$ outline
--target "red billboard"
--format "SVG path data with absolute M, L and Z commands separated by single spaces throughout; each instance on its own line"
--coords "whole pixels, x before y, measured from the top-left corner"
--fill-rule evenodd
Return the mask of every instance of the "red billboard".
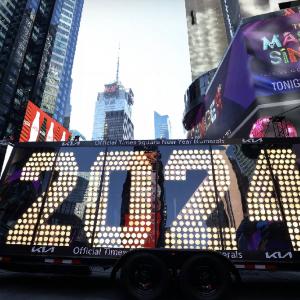
M 26 113 L 24 118 L 23 125 L 19 141 L 22 142 L 26 142 L 47 141 L 51 142 L 62 141 L 67 141 L 71 135 L 69 131 L 30 101 L 29 101 L 27 106 Z

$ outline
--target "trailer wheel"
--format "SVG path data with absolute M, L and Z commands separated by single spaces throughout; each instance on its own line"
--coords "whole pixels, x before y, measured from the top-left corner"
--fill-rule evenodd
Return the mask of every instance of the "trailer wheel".
M 229 288 L 231 282 L 230 273 L 226 265 L 222 261 L 222 260 L 216 257 L 211 255 L 204 254 L 191 257 L 183 266 L 179 277 L 180 283 L 180 287 L 183 293 L 188 296 L 188 299 L 199 300 L 215 300 L 223 298 L 226 294 Z
M 169 278 L 168 271 L 166 266 L 161 259 L 152 254 L 146 253 L 136 253 L 127 259 L 122 267 L 120 276 L 121 284 L 128 294 L 134 299 L 150 300 L 159 298 L 163 295 L 169 283 Z

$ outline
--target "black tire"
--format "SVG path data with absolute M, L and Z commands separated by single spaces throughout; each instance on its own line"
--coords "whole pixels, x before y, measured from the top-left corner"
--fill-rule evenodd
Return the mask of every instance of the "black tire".
M 212 255 L 207 254 L 203 254 L 194 256 L 187 260 L 183 266 L 179 277 L 181 290 L 188 299 L 197 300 L 211 300 L 224 299 L 229 289 L 231 281 L 230 273 L 227 266 L 225 264 L 221 259 Z
M 145 300 L 149 300 L 158 299 L 163 296 L 169 284 L 169 276 L 167 268 L 163 261 L 156 256 L 152 254 L 148 253 L 136 253 L 129 257 L 125 262 L 121 269 L 120 279 L 122 286 L 129 295 L 130 299 Z

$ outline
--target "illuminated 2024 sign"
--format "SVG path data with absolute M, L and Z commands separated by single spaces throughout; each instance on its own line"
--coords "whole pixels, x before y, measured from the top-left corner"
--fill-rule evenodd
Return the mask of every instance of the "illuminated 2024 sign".
M 156 157 L 157 152 L 133 151 L 113 151 L 99 153 L 90 170 L 90 176 L 85 207 L 84 230 L 91 247 L 139 248 L 151 245 L 149 241 L 155 229 L 156 217 L 153 208 L 157 199 L 153 199 L 154 192 L 157 188 L 156 177 L 152 164 Z M 237 250 L 236 227 L 219 228 L 206 226 L 206 221 L 208 217 L 217 207 L 216 199 L 223 198 L 235 179 L 230 172 L 229 163 L 225 151 L 218 150 L 188 149 L 173 150 L 164 168 L 164 181 L 184 181 L 188 170 L 205 170 L 207 175 L 197 188 L 164 234 L 165 248 L 173 248 L 226 250 Z M 66 225 L 46 224 L 49 218 L 75 188 L 78 174 L 78 166 L 73 152 L 61 152 L 57 154 L 50 152 L 33 153 L 23 168 L 20 181 L 37 181 L 41 172 L 54 170 L 59 173 L 57 179 L 50 182 L 47 193 L 40 196 L 17 221 L 13 228 L 8 233 L 6 243 L 16 245 L 63 246 L 70 246 L 72 225 Z M 250 221 L 282 221 L 284 216 L 294 250 L 300 250 L 300 180 L 299 171 L 296 167 L 296 156 L 291 149 L 270 149 L 262 150 L 258 157 L 247 195 L 247 203 Z M 131 177 L 128 221 L 125 226 L 107 226 L 107 213 L 110 176 L 113 171 L 121 171 L 130 172 Z M 274 189 L 274 177 L 278 185 L 278 193 L 280 193 L 280 204 Z

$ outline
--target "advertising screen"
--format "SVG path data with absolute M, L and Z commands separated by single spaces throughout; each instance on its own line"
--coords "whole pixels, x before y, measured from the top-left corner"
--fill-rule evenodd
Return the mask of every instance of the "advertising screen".
M 23 123 L 23 125 L 20 137 L 20 142 L 26 142 L 47 141 L 51 142 L 56 141 L 67 141 L 71 135 L 69 131 L 30 101 L 29 100 L 27 107 Z
M 299 64 L 300 58 L 300 17 L 299 8 L 290 9 L 256 17 L 246 20 L 244 25 L 240 27 L 225 55 L 207 91 L 201 110 L 201 118 L 197 125 L 200 137 L 218 138 L 227 137 L 248 137 L 254 123 L 258 120 L 265 117 L 271 118 L 277 116 L 285 116 L 288 124 L 295 128 L 293 136 L 300 132 L 300 122 L 298 117 L 300 104 L 300 68 Z
M 242 29 L 249 58 L 248 61 L 251 75 L 251 79 L 255 90 L 256 96 L 261 96 L 288 93 L 292 91 L 299 90 L 300 86 L 300 69 L 299 65 L 300 57 L 300 14 L 290 10 L 286 14 L 279 16 L 277 15 L 248 24 Z
M 227 133 L 243 115 L 255 100 L 255 96 L 253 86 L 250 80 L 249 69 L 247 64 L 248 58 L 244 43 L 242 31 L 239 31 L 235 37 L 216 73 L 208 89 L 204 99 L 204 106 L 203 115 L 199 124 L 199 129 L 200 137 L 220 137 L 227 136 L 230 132 Z

